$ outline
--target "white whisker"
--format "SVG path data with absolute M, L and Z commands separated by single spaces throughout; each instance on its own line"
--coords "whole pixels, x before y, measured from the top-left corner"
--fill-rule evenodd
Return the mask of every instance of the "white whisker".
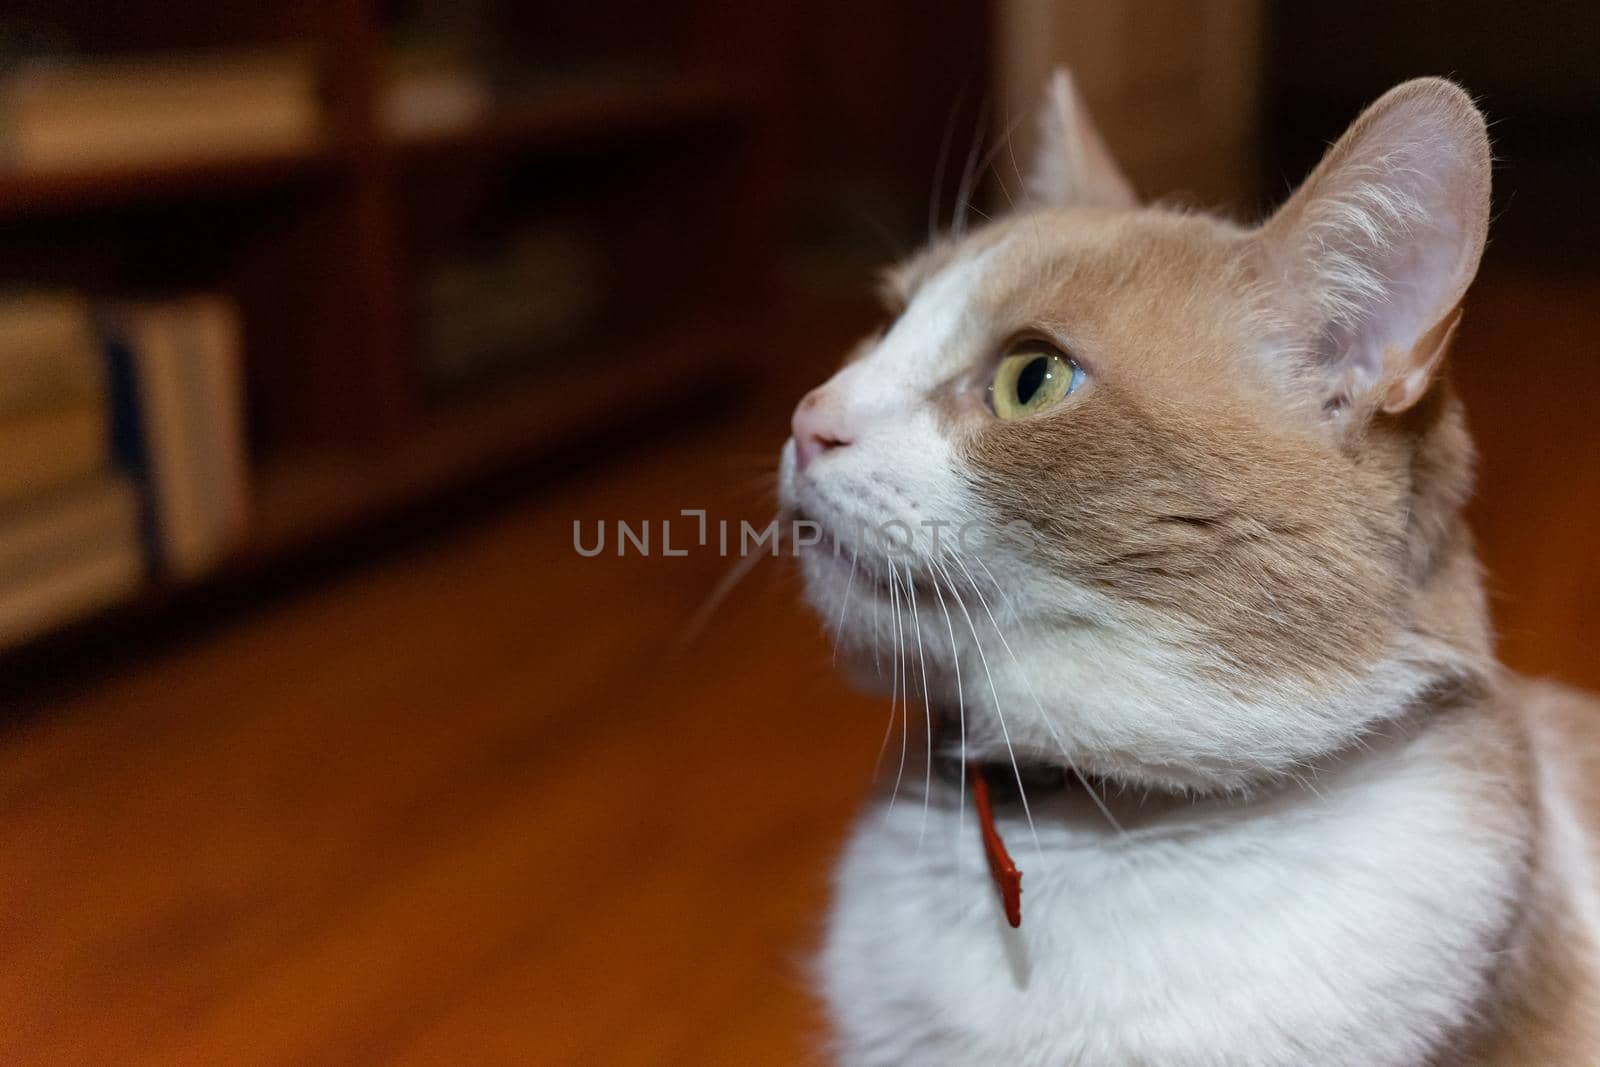
M 921 635 L 920 622 L 913 583 L 908 564 L 907 571 L 906 590 L 910 601 L 921 676 L 921 686 L 924 705 L 926 746 L 924 799 L 918 840 L 920 849 L 926 828 L 931 790 L 931 766 L 932 742 L 931 709 L 925 657 Z
M 752 554 L 742 556 L 732 564 L 719 580 L 705 600 L 691 617 L 677 645 L 679 652 L 688 647 L 704 630 L 713 615 L 732 591 L 759 563 L 764 556 L 760 551 Z M 775 513 L 769 525 L 778 521 L 781 513 Z
M 832 656 L 832 663 L 836 666 L 838 649 L 846 616 L 850 596 L 857 567 L 859 549 L 852 547 L 852 554 L 851 567 L 834 632 Z
M 874 595 L 872 599 L 873 609 L 872 640 L 874 667 L 875 676 L 881 679 L 882 674 L 881 655 L 881 643 L 879 638 L 880 620 L 879 596 Z
M 940 561 L 935 559 L 931 561 L 944 575 L 957 604 L 966 620 L 987 679 L 994 705 L 997 720 L 1000 725 L 1028 826 L 1041 861 L 1043 857 L 1042 849 L 1034 822 L 1008 728 L 1006 723 L 983 645 L 971 616 L 956 584 Z
M 958 188 L 951 229 L 952 235 L 958 238 L 965 234 L 966 227 L 965 210 L 969 207 L 974 188 L 974 180 L 976 176 L 976 165 L 983 145 L 990 104 L 989 98 L 985 98 L 976 118 L 973 142 L 969 151 Z
M 930 573 L 946 626 L 950 645 L 956 692 L 958 700 L 958 718 L 960 743 L 958 771 L 959 777 L 957 838 L 958 842 L 964 841 L 964 806 L 967 756 L 966 749 L 966 727 L 964 711 L 964 694 L 961 681 L 959 657 L 953 626 L 943 595 L 937 573 Z M 962 854 L 958 846 L 957 856 L 958 876 L 959 874 Z
M 946 167 L 957 118 L 965 101 L 970 81 L 964 83 L 947 117 L 941 140 L 935 167 L 928 211 L 928 240 L 931 244 L 937 239 L 939 208 L 943 190 Z
M 908 751 L 909 717 L 909 695 L 907 683 L 907 666 L 900 603 L 898 575 L 890 555 L 886 551 L 885 560 L 889 573 L 895 629 L 898 670 L 897 680 L 900 684 L 901 735 L 900 760 L 888 810 L 893 809 L 903 777 Z
M 891 699 L 888 722 L 878 755 L 874 765 L 873 780 L 876 781 L 894 728 L 897 699 L 899 695 L 898 685 L 900 674 L 898 667 L 898 644 L 891 642 Z M 896 633 L 898 616 L 897 591 L 891 582 L 891 604 L 894 609 L 891 616 L 890 635 Z M 892 795 L 890 805 L 891 810 L 895 799 Z M 875 648 L 877 644 L 875 631 Z M 874 604 L 879 599 L 875 597 Z

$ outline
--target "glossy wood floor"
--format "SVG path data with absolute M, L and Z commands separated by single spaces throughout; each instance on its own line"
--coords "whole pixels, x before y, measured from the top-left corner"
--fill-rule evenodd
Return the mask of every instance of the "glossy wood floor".
M 830 859 L 865 788 L 883 729 L 883 708 L 849 695 L 833 677 L 818 625 L 796 607 L 793 576 L 768 563 L 733 594 L 696 643 L 680 649 L 682 630 L 722 567 L 714 556 L 579 559 L 572 550 L 572 519 L 663 519 L 688 506 L 733 519 L 770 513 L 760 475 L 784 433 L 783 407 L 813 371 L 792 364 L 730 417 L 683 430 L 675 440 L 546 482 L 515 504 L 292 593 L 14 712 L 0 743 L 0 1063 L 783 1064 L 815 1060 L 821 1026 L 805 994 L 804 961 L 816 934 Z M 1476 516 L 1494 578 L 1506 656 L 1517 666 L 1600 687 L 1593 635 L 1600 624 L 1600 358 L 1600 282 L 1502 273 L 1480 289 L 1464 327 L 1457 366 L 1486 458 Z M 822 330 L 816 343 L 824 367 L 841 344 Z

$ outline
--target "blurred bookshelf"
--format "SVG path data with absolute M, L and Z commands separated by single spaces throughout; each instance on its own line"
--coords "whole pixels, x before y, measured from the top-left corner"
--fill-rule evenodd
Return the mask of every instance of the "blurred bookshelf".
M 613 1 L 554 11 L 546 5 L 410 3 L 340 0 L 244 6 L 193 2 L 107 7 L 84 0 L 22 0 L 0 18 L 0 361 L 6 359 L 6 306 L 49 305 L 64 337 L 90 321 L 102 348 L 123 346 L 96 403 L 134 427 L 140 459 L 114 440 L 103 464 L 141 493 L 146 560 L 137 583 L 106 581 L 103 607 L 160 603 L 213 576 L 249 570 L 585 436 L 619 448 L 636 419 L 731 379 L 773 282 L 768 122 L 772 20 L 708 0 L 673 7 Z M 26 528 L 70 485 L 40 483 L 34 495 L 0 501 L 0 587 L 33 568 L 19 547 L 6 574 L 7 525 Z M 169 432 L 158 420 L 201 404 L 196 389 L 238 412 Z M 86 599 L 78 610 L 0 632 L 0 650 L 94 612 Z M 185 523 L 216 534 L 186 567 L 168 542 Z M 171 517 L 213 491 L 234 501 L 228 514 L 180 521 Z M 42 402 L 19 395 L 10 412 L 0 389 L 0 437 Z M 216 474 L 217 457 L 238 453 L 239 473 Z
M 341 162 L 326 146 L 308 146 L 302 150 L 238 159 L 179 161 L 133 166 L 105 166 L 57 171 L 0 171 L 0 226 L 61 213 L 158 203 L 165 199 L 200 194 L 221 194 L 257 191 L 310 175 L 332 173 Z

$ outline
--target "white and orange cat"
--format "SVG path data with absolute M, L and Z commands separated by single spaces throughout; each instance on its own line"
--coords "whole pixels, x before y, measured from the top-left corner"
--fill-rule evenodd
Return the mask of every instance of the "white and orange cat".
M 1492 157 L 1482 117 L 1463 90 L 1441 79 L 1407 82 L 1372 105 L 1275 216 L 1251 229 L 1202 214 L 1139 205 L 1060 72 L 1051 83 L 1027 204 L 975 232 L 938 241 L 891 274 L 896 320 L 798 405 L 779 471 L 785 508 L 824 533 L 801 553 L 808 596 L 858 675 L 880 679 L 914 729 L 897 788 L 863 814 L 842 859 L 817 973 L 845 1065 L 1351 1065 L 1600 1063 L 1599 707 L 1584 696 L 1510 675 L 1494 662 L 1478 564 L 1461 510 L 1472 480 L 1472 447 L 1442 364 L 1486 239 Z M 977 774 L 996 789 L 995 823 L 1023 873 L 1021 926 L 1009 925 L 981 843 L 972 786 Z

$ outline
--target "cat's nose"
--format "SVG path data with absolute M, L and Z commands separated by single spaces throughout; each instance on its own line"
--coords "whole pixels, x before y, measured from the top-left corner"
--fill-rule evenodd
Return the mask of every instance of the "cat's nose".
M 850 438 L 844 427 L 844 414 L 836 400 L 823 389 L 816 389 L 806 395 L 797 406 L 792 418 L 791 429 L 796 446 L 797 467 L 803 470 L 822 453 L 850 444 Z

